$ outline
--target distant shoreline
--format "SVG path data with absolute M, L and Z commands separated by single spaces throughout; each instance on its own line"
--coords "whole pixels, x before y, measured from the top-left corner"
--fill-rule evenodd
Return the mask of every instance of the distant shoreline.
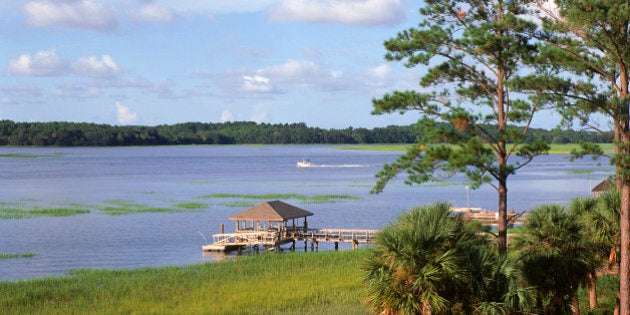
M 358 145 L 340 145 L 338 149 L 349 150 L 363 150 L 386 151 L 399 151 L 404 152 L 411 144 L 368 144 L 366 145 L 360 144 Z M 579 149 L 579 144 L 572 143 L 570 144 L 550 144 L 550 149 L 548 154 L 570 154 L 573 149 Z M 614 153 L 614 145 L 611 143 L 600 143 L 599 145 L 601 146 L 605 154 L 610 154 Z

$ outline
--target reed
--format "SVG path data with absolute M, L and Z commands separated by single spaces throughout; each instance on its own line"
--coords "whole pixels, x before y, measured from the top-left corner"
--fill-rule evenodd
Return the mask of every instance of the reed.
M 35 256 L 35 254 L 33 253 L 0 253 L 0 260 L 8 259 L 23 258 L 31 258 Z
M 402 152 L 406 151 L 410 144 L 375 144 L 373 145 L 347 145 L 337 146 L 336 148 L 343 150 L 358 150 L 381 151 L 387 151 Z M 570 154 L 573 149 L 578 149 L 580 148 L 579 144 L 551 144 L 550 147 L 549 154 Z M 614 145 L 610 143 L 604 143 L 600 145 L 606 154 L 610 154 L 614 152 Z
M 209 206 L 205 203 L 195 202 L 183 202 L 175 204 L 175 207 L 183 209 L 204 209 L 208 207 Z
M 0 206 L 0 219 L 24 219 L 40 217 L 64 217 L 82 214 L 90 213 L 89 209 L 74 207 L 54 207 L 50 208 L 44 207 L 36 207 L 28 208 L 22 205 L 16 204 L 4 204 Z
M 132 270 L 76 270 L 65 277 L 40 279 L 24 281 L 5 281 L 0 283 L 0 309 L 9 314 L 41 313 L 52 314 L 116 313 L 223 314 L 369 314 L 368 310 L 364 304 L 360 265 L 367 255 L 365 250 L 354 251 L 293 253 L 280 254 L 270 253 L 212 263 L 199 264 L 181 267 L 147 268 Z
M 63 155 L 59 153 L 47 154 L 38 154 L 18 153 L 8 153 L 6 154 L 0 154 L 0 158 L 29 158 L 50 157 L 60 157 Z
M 221 193 L 217 193 L 215 194 L 210 194 L 199 196 L 199 198 L 206 199 L 244 199 L 244 200 L 225 202 L 220 204 L 224 206 L 232 206 L 237 207 L 254 205 L 254 203 L 245 200 L 297 200 L 304 204 L 313 204 L 332 203 L 355 200 L 360 200 L 361 198 L 356 196 L 332 194 L 322 195 L 315 195 L 311 196 L 295 194 L 243 194 Z
M 184 212 L 188 211 L 201 209 L 201 207 L 195 208 L 192 203 L 188 204 L 184 204 L 184 203 L 176 205 L 175 207 L 161 207 L 143 204 L 122 200 L 109 200 L 104 202 L 104 203 L 108 205 L 98 207 L 103 214 L 112 215 L 122 215 L 142 213 L 167 213 Z M 178 205 L 186 205 L 192 208 L 183 207 L 179 207 Z
M 569 170 L 571 171 L 567 171 L 567 174 L 575 175 L 586 174 L 590 174 L 596 172 L 593 170 Z

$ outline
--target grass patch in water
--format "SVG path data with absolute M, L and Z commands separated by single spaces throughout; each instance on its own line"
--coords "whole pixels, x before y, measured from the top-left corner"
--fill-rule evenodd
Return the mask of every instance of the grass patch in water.
M 42 217 L 64 217 L 90 213 L 89 209 L 78 207 L 61 207 L 53 208 L 37 207 L 27 208 L 21 205 L 4 205 L 0 206 L 0 219 L 24 219 Z
M 348 145 L 332 146 L 335 148 L 342 150 L 355 150 L 378 151 L 386 151 L 405 152 L 411 144 L 376 144 L 372 145 Z M 550 147 L 549 154 L 570 154 L 573 149 L 577 149 L 581 148 L 579 144 L 551 144 Z M 603 150 L 605 154 L 610 154 L 614 153 L 614 145 L 610 143 L 602 143 L 600 145 Z
M 59 157 L 63 155 L 59 153 L 51 154 L 39 154 L 19 153 L 7 153 L 5 154 L 0 154 L 0 158 L 13 158 L 22 159 L 41 158 L 45 157 L 49 158 L 53 157 Z
M 311 196 L 295 194 L 243 194 L 221 193 L 204 195 L 198 197 L 205 199 L 218 199 L 216 198 L 233 199 L 258 200 L 297 200 L 305 204 L 313 204 L 334 203 L 342 201 L 358 200 L 362 199 L 360 197 L 345 195 L 330 194 L 326 195 L 317 195 Z M 248 202 L 243 201 L 241 202 L 249 204 Z M 221 204 L 226 206 L 226 203 Z M 235 204 L 235 206 L 242 206 Z
M 583 174 L 590 174 L 596 172 L 593 170 L 571 170 L 566 173 L 568 174 L 572 174 L 576 175 Z
M 235 208 L 247 208 L 252 207 L 256 205 L 256 202 L 250 201 L 225 201 L 227 202 L 222 202 L 218 204 L 221 206 Z
M 332 147 L 341 150 L 351 150 L 374 151 L 386 151 L 405 152 L 411 144 L 374 144 L 370 145 L 346 145 L 334 146 Z
M 208 205 L 204 203 L 194 202 L 184 202 L 174 205 L 178 208 L 187 209 L 203 209 L 208 207 Z
M 154 268 L 143 268 L 131 270 L 77 270 L 64 277 L 52 277 L 22 281 L 0 281 L 0 309 L 6 314 L 84 314 L 95 313 L 118 314 L 276 314 L 370 314 L 364 302 L 364 288 L 360 266 L 369 253 L 365 250 L 347 251 L 299 252 L 278 254 L 274 253 L 262 254 L 230 260 L 185 266 Z
M 162 212 L 160 213 L 169 212 L 181 212 L 182 209 L 151 206 L 142 204 L 135 203 L 123 200 L 109 200 L 104 202 L 110 206 L 103 206 L 99 207 L 102 213 L 109 215 L 116 215 L 135 214 L 139 213 Z
M 422 187 L 439 187 L 458 186 L 463 186 L 466 184 L 461 182 L 445 181 L 437 181 L 435 182 L 429 182 L 421 184 Z
M 3 260 L 7 259 L 26 258 L 32 258 L 36 255 L 33 253 L 0 253 L 0 259 Z

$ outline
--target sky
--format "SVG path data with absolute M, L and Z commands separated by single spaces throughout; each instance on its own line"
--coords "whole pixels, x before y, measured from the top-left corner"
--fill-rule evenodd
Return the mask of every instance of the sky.
M 2 66 L 0 86 L 0 118 L 23 122 L 66 121 L 102 123 L 116 125 L 154 125 L 193 122 L 254 121 L 260 123 L 305 123 L 310 126 L 326 128 L 372 127 L 411 124 L 419 118 L 419 113 L 372 115 L 372 100 L 392 91 L 418 87 L 419 70 L 405 68 L 402 64 L 385 60 L 384 41 L 419 22 L 418 3 L 407 0 L 71 0 L 0 0 L 0 62 Z
M 232 121 L 249 121 L 277 124 L 305 122 L 310 127 L 333 128 L 361 127 L 370 128 L 392 125 L 408 125 L 418 121 L 419 113 L 372 115 L 372 100 L 395 90 L 418 89 L 423 68 L 407 68 L 400 62 L 386 61 L 383 42 L 420 23 L 419 1 L 405 0 L 0 0 L 0 118 L 21 122 L 67 121 L 100 123 L 114 125 L 155 125 L 194 122 L 214 123 Z M 553 128 L 560 119 L 552 112 L 534 118 L 533 127 Z

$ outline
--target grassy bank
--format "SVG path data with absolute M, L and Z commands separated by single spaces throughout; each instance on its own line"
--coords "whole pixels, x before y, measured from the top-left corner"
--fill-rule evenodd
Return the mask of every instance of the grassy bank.
M 2 313 L 13 314 L 39 313 L 50 314 L 122 313 L 165 314 L 339 314 L 369 314 L 363 302 L 360 265 L 366 254 L 365 250 L 354 251 L 265 254 L 225 261 L 180 267 L 150 268 L 134 270 L 84 270 L 74 271 L 67 277 L 49 278 L 15 282 L 0 282 L 0 307 Z
M 342 145 L 337 148 L 344 150 L 362 150 L 385 151 L 398 151 L 403 152 L 407 149 L 409 145 L 405 144 L 377 144 L 373 145 Z M 549 154 L 570 154 L 573 149 L 578 149 L 580 145 L 576 144 L 551 144 Z M 611 154 L 614 150 L 614 145 L 609 143 L 607 144 L 600 144 L 602 148 L 606 154 Z
M 147 268 L 132 270 L 80 270 L 71 272 L 69 276 L 22 281 L 0 282 L 0 311 L 7 314 L 119 314 L 141 313 L 146 314 L 352 314 L 370 314 L 363 301 L 364 297 L 360 267 L 367 254 L 367 250 L 347 251 L 302 252 L 277 254 L 263 254 L 231 260 L 179 267 Z M 585 314 L 603 314 L 612 313 L 619 279 L 615 276 L 607 275 L 598 278 L 598 297 L 601 307 L 588 313 L 588 293 L 580 288 L 580 305 Z

